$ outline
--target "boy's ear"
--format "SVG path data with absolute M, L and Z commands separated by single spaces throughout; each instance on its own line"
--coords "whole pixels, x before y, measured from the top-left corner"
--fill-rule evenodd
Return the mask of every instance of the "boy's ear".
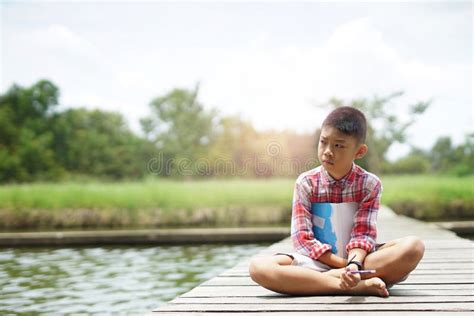
M 366 144 L 363 144 L 359 145 L 359 148 L 356 153 L 356 159 L 360 159 L 363 158 L 368 151 L 368 146 Z

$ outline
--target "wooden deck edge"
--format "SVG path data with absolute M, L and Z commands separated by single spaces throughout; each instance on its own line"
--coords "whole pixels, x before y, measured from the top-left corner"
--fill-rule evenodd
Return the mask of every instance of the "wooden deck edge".
M 473 235 L 474 235 L 474 221 L 454 221 L 452 222 L 435 222 L 430 224 L 432 224 L 443 229 L 449 230 L 455 232 L 456 234 Z
M 77 231 L 39 232 L 15 233 L 0 233 L 0 247 L 61 246 L 98 245 L 166 245 L 189 244 L 228 243 L 242 243 L 275 242 L 289 236 L 290 231 L 288 227 L 267 227 L 263 228 L 210 228 L 188 229 L 163 229 L 143 230 Z

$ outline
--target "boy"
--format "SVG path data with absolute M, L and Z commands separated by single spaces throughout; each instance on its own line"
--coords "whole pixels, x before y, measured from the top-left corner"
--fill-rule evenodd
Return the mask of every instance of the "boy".
M 296 295 L 332 295 L 336 294 L 389 296 L 388 287 L 405 279 L 410 272 L 414 270 L 424 253 L 424 244 L 416 237 L 406 237 L 390 241 L 384 244 L 376 244 L 376 219 L 382 188 L 380 179 L 355 164 L 353 160 L 362 158 L 369 150 L 365 142 L 367 126 L 364 114 L 353 107 L 339 107 L 330 113 L 323 123 L 318 148 L 318 156 L 321 166 L 300 175 L 297 179 L 294 192 L 291 231 L 292 240 L 296 253 L 280 254 L 252 259 L 249 269 L 251 278 L 260 285 L 275 292 Z M 358 270 L 373 270 L 363 272 Z

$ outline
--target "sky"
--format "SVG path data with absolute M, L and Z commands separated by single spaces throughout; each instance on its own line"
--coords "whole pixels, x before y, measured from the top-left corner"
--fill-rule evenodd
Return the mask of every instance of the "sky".
M 51 80 L 61 89 L 60 109 L 75 107 L 96 108 L 123 113 L 133 131 L 140 132 L 139 119 L 150 115 L 149 102 L 175 88 L 193 89 L 199 82 L 199 100 L 207 109 L 216 108 L 221 115 L 239 115 L 259 129 L 291 129 L 301 132 L 313 132 L 321 123 L 329 109 L 318 106 L 335 97 L 345 100 L 386 96 L 397 91 L 404 91 L 404 95 L 391 102 L 388 110 L 406 120 L 408 107 L 418 101 L 432 100 L 431 106 L 408 131 L 408 139 L 411 144 L 424 149 L 430 148 L 439 136 L 450 136 L 456 144 L 462 142 L 466 134 L 474 132 L 472 48 L 473 40 L 473 6 L 471 1 L 376 1 L 299 2 L 267 1 L 258 2 L 232 1 L 209 2 L 199 1 L 178 2 L 134 1 L 0 1 L 0 89 L 2 94 L 13 84 L 28 86 L 41 79 Z M 407 153 L 409 146 L 393 146 L 388 155 L 393 160 Z

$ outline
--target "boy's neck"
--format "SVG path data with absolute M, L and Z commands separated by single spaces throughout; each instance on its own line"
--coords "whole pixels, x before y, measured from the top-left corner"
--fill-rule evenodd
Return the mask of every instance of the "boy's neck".
M 342 180 L 350 174 L 354 167 L 354 161 L 351 166 L 346 173 L 342 176 L 340 176 L 338 177 L 332 174 L 326 169 L 322 166 L 322 167 L 325 171 L 333 180 L 338 181 Z

